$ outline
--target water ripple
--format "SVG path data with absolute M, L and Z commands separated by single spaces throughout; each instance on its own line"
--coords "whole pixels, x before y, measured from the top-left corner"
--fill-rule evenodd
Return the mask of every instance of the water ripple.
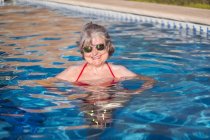
M 74 14 L 72 11 L 56 8 L 50 10 L 40 5 L 33 7 L 28 6 L 24 7 L 20 7 L 13 5 L 0 8 L 1 18 L 0 45 L 1 43 L 0 80 L 1 91 L 0 98 L 0 139 L 61 139 L 111 139 L 159 139 L 163 140 L 168 139 L 210 139 L 209 128 L 210 89 L 209 85 L 210 79 L 210 56 L 209 39 L 201 36 L 195 36 L 171 29 L 156 29 L 151 23 L 126 23 L 92 18 L 84 15 Z M 123 91 L 124 88 L 129 89 L 136 89 L 144 83 L 135 79 L 120 82 L 108 88 L 101 88 L 97 89 L 80 87 L 64 81 L 57 81 L 53 77 L 69 66 L 80 63 L 82 58 L 76 44 L 79 39 L 79 34 L 82 26 L 89 21 L 97 22 L 105 25 L 108 29 L 115 45 L 115 53 L 109 61 L 118 64 L 126 66 L 129 69 L 139 74 L 150 76 L 157 81 L 155 86 L 151 89 L 138 94 L 133 95 Z

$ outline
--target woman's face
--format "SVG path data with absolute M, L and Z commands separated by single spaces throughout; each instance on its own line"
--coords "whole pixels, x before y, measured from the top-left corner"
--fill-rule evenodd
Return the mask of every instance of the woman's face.
M 105 40 L 102 38 L 98 37 L 94 37 L 92 40 L 91 45 L 87 46 L 83 46 L 84 57 L 86 61 L 90 64 L 95 66 L 99 66 L 105 63 L 109 56 L 108 51 L 108 49 L 105 43 Z

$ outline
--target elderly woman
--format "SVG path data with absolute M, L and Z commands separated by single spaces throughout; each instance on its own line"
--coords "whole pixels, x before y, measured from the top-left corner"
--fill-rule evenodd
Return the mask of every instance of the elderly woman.
M 71 82 L 76 84 L 77 85 L 81 85 L 85 86 L 89 85 L 94 86 L 109 86 L 123 79 L 130 78 L 137 78 L 141 80 L 144 80 L 145 82 L 140 90 L 144 90 L 152 87 L 154 80 L 148 77 L 138 75 L 129 70 L 125 67 L 120 65 L 116 65 L 106 62 L 109 57 L 114 53 L 114 47 L 111 41 L 111 39 L 108 33 L 104 27 L 96 24 L 93 24 L 92 22 L 85 25 L 81 34 L 81 37 L 79 43 L 79 48 L 83 57 L 85 61 L 83 64 L 75 66 L 71 66 L 56 76 L 56 78 Z

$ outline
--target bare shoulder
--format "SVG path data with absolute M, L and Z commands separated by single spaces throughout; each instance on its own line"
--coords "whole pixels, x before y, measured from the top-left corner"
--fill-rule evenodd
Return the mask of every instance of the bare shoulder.
M 72 82 L 73 82 L 78 78 L 76 77 L 80 74 L 79 73 L 81 70 L 83 66 L 83 63 L 82 65 L 70 66 L 63 71 L 57 75 L 56 74 L 56 78 L 67 81 Z
M 128 77 L 133 77 L 138 75 L 136 74 L 135 73 L 131 71 L 127 68 L 125 66 L 119 65 L 110 64 L 110 66 L 113 71 L 113 72 L 117 78 Z

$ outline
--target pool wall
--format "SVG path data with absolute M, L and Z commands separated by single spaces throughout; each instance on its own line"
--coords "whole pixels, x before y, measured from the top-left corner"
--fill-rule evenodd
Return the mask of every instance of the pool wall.
M 190 34 L 199 35 L 203 36 L 208 37 L 210 36 L 210 25 L 205 25 L 189 22 L 180 21 L 168 19 L 140 15 L 122 12 L 107 10 L 95 8 L 91 8 L 83 6 L 74 5 L 61 3 L 53 2 L 49 0 L 42 1 L 40 0 L 18 0 L 16 1 L 22 2 L 26 4 L 34 3 L 39 4 L 50 7 L 58 7 L 68 9 L 76 12 L 80 14 L 83 14 L 88 15 L 91 17 L 95 17 L 106 18 L 110 20 L 113 20 L 127 22 L 132 22 L 149 23 L 154 25 L 158 27 L 159 28 L 163 28 L 179 30 L 183 32 L 186 32 L 186 34 Z

